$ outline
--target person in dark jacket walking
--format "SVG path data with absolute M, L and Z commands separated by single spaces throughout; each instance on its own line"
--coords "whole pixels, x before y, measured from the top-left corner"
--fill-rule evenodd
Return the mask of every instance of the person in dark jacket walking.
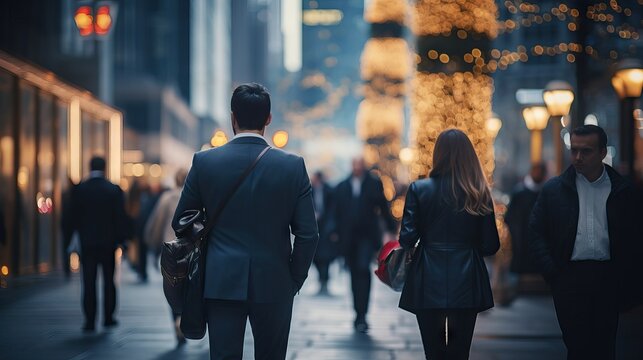
M 352 161 L 352 175 L 338 184 L 335 190 L 335 216 L 336 232 L 339 238 L 343 255 L 351 274 L 351 286 L 356 317 L 354 323 L 355 330 L 359 332 L 367 332 L 368 328 L 366 318 L 369 302 L 371 283 L 371 270 L 370 266 L 376 252 L 382 245 L 382 234 L 380 222 L 382 219 L 386 223 L 387 229 L 391 234 L 396 230 L 396 224 L 390 212 L 388 203 L 383 191 L 382 182 L 365 168 L 364 160 L 359 158 Z
M 607 136 L 601 127 L 591 125 L 582 125 L 571 132 L 571 155 L 572 165 L 563 174 L 548 181 L 543 188 L 533 209 L 529 224 L 529 248 L 546 281 L 550 284 L 558 320 L 568 352 L 568 359 L 614 359 L 619 309 L 626 309 L 632 306 L 631 289 L 640 287 L 634 260 L 641 257 L 634 249 L 641 238 L 634 230 L 637 219 L 632 186 L 612 168 L 602 162 L 607 153 Z
M 334 220 L 332 214 L 333 205 L 332 202 L 332 188 L 326 183 L 323 172 L 317 170 L 311 180 L 313 201 L 315 206 L 315 216 L 317 221 L 319 232 L 319 241 L 315 255 L 314 263 L 319 275 L 319 281 L 320 287 L 318 293 L 320 295 L 329 295 L 328 287 L 329 275 L 329 266 L 338 254 L 337 243 L 337 236 L 331 233 Z
M 231 99 L 232 121 L 235 138 L 225 145 L 196 153 L 186 179 L 173 220 L 174 231 L 180 228 L 179 219 L 185 210 L 205 210 L 207 217 L 212 214 L 236 182 L 262 151 L 268 150 L 230 199 L 218 218 L 207 239 L 204 292 L 206 306 L 211 359 L 242 359 L 245 330 L 248 319 L 252 328 L 256 359 L 285 359 L 292 315 L 293 299 L 304 283 L 313 259 L 318 240 L 318 232 L 311 191 L 311 186 L 303 158 L 278 149 L 267 149 L 268 145 L 263 135 L 271 120 L 269 93 L 260 84 L 244 84 L 235 89 Z M 291 233 L 295 238 L 291 244 Z
M 528 236 L 528 224 L 530 215 L 539 193 L 546 179 L 547 171 L 545 163 L 539 162 L 532 165 L 529 173 L 517 187 L 511 196 L 511 200 L 508 205 L 504 220 L 508 227 L 511 235 L 511 242 L 512 256 L 510 266 L 510 271 L 514 273 L 521 274 L 537 273 L 538 269 L 535 265 L 529 253 L 527 242 Z
M 81 259 L 83 286 L 83 308 L 86 320 L 82 330 L 91 332 L 95 330 L 96 307 L 96 280 L 98 264 L 102 266 L 103 278 L 103 294 L 104 312 L 103 323 L 106 328 L 118 325 L 113 316 L 116 308 L 116 289 L 114 281 L 115 259 L 115 249 L 123 242 L 125 235 L 124 229 L 126 220 L 124 201 L 124 194 L 120 188 L 105 179 L 105 160 L 100 157 L 93 157 L 90 162 L 90 175 L 88 179 L 77 185 L 72 193 L 71 210 L 71 231 L 78 231 L 81 245 Z
M 433 168 L 429 178 L 416 181 L 411 184 L 407 193 L 399 241 L 403 249 L 410 250 L 417 244 L 402 292 L 399 307 L 416 315 L 427 359 L 468 359 L 477 313 L 493 307 L 493 299 L 488 275 L 483 258 L 496 253 L 500 245 L 489 187 L 471 141 L 461 130 L 449 129 L 440 134 L 436 142 L 433 157 Z M 445 337 L 445 322 L 448 322 L 448 344 Z

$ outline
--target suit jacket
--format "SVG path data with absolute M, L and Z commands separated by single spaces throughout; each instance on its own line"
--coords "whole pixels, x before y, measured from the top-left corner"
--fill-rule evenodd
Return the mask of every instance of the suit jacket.
M 93 252 L 114 251 L 117 246 L 123 243 L 125 236 L 126 217 L 124 205 L 124 194 L 120 188 L 102 177 L 93 177 L 84 181 L 75 187 L 71 194 L 71 216 L 68 220 L 72 231 L 78 231 L 81 245 L 82 252 Z
M 315 218 L 309 178 L 302 158 L 278 149 L 271 149 L 264 156 L 234 194 L 220 215 L 208 238 L 206 258 L 204 294 L 205 298 L 259 302 L 278 302 L 293 296 L 302 286 L 313 258 L 318 240 L 318 232 Z M 237 180 L 267 144 L 264 140 L 256 137 L 239 137 L 220 147 L 196 153 L 173 218 L 173 229 L 178 229 L 178 220 L 183 211 L 193 209 L 205 209 L 206 217 L 214 211 Z M 295 242 L 291 244 L 291 231 Z
M 400 308 L 413 312 L 422 309 L 474 309 L 481 311 L 493 307 L 493 299 L 488 274 L 482 257 L 495 254 L 500 247 L 494 212 L 481 216 L 472 215 L 463 210 L 458 210 L 447 201 L 451 188 L 447 181 L 437 177 L 417 181 L 412 183 L 407 193 L 399 242 L 404 249 L 411 249 L 419 239 L 419 244 L 410 267 L 400 301 Z
M 345 254 L 355 241 L 368 241 L 372 246 L 374 252 L 381 247 L 382 233 L 380 219 L 384 220 L 388 231 L 393 232 L 396 227 L 395 221 L 391 215 L 387 200 L 384 195 L 382 182 L 376 177 L 368 172 L 363 175 L 360 194 L 357 199 L 353 199 L 351 180 L 351 176 L 339 183 L 335 190 L 334 212 L 335 216 L 335 227 Z
M 579 201 L 576 186 L 576 171 L 571 165 L 563 174 L 548 181 L 544 186 L 532 211 L 529 224 L 529 249 L 534 260 L 548 282 L 555 282 L 560 272 L 571 260 L 577 232 L 579 212 Z M 642 297 L 640 284 L 641 276 L 640 257 L 643 240 L 638 232 L 641 215 L 640 205 L 636 200 L 637 195 L 630 183 L 609 166 L 605 165 L 611 184 L 611 191 L 606 204 L 611 263 L 615 266 L 617 277 L 613 280 L 618 292 L 620 308 L 628 308 L 641 302 Z

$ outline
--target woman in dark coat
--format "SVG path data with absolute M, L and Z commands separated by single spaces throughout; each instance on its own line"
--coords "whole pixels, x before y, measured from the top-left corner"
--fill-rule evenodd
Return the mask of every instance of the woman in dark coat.
M 402 293 L 399 307 L 416 314 L 426 355 L 429 359 L 468 359 L 477 313 L 493 307 L 493 301 L 488 274 L 482 257 L 495 254 L 500 245 L 489 187 L 471 142 L 461 130 L 450 129 L 441 133 L 436 142 L 433 157 L 433 168 L 429 178 L 412 183 L 407 194 L 399 242 L 404 249 L 411 249 L 418 243 Z M 448 327 L 448 345 L 445 336 L 445 331 Z

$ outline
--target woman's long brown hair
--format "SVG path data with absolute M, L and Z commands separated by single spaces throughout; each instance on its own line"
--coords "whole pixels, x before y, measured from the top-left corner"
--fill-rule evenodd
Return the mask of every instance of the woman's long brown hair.
M 436 142 L 433 157 L 433 168 L 430 176 L 440 176 L 450 181 L 452 195 L 456 205 L 463 207 L 459 209 L 473 215 L 485 215 L 490 213 L 494 210 L 488 183 L 483 173 L 481 165 L 470 140 L 463 131 L 455 129 L 449 129 L 439 135 Z

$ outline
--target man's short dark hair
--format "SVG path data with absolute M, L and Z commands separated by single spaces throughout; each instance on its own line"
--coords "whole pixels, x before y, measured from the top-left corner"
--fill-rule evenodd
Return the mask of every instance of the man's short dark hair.
M 572 130 L 571 135 L 586 136 L 596 134 L 599 140 L 599 149 L 603 149 L 607 147 L 607 136 L 605 132 L 601 127 L 594 125 L 581 125 Z
M 93 171 L 105 171 L 106 166 L 106 162 L 104 158 L 99 156 L 95 156 L 91 158 L 90 163 L 90 170 Z
M 264 128 L 271 111 L 271 106 L 270 95 L 265 87 L 256 83 L 251 83 L 238 86 L 233 93 L 231 101 L 231 109 L 237 121 L 239 128 L 243 130 L 260 130 Z

